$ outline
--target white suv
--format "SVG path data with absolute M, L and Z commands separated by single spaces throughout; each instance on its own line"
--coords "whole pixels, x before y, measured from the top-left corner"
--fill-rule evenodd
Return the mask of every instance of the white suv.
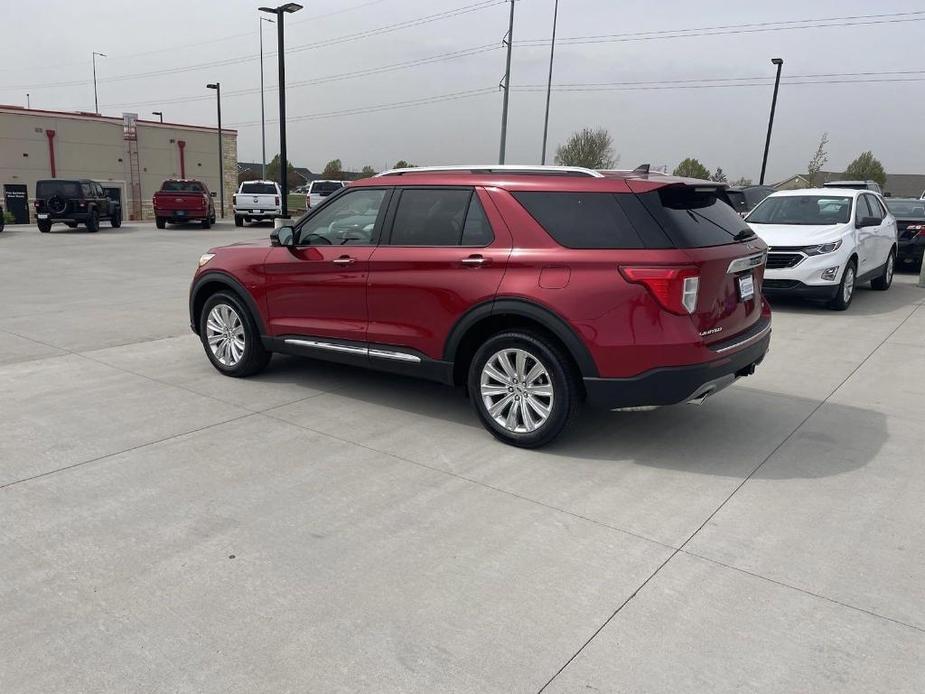
M 897 224 L 878 194 L 865 190 L 824 188 L 777 192 L 765 199 L 746 218 L 746 222 L 769 247 L 763 290 L 770 295 L 789 295 L 826 301 L 831 309 L 844 310 L 850 305 L 857 283 L 869 281 L 874 289 L 887 290 L 892 283 L 897 247 Z

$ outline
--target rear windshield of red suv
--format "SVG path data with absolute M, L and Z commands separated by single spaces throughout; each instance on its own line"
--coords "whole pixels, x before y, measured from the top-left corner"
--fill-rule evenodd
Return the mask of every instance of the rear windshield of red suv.
M 645 207 L 677 248 L 697 248 L 730 244 L 755 235 L 730 204 L 723 189 L 702 189 L 686 186 L 669 186 L 638 196 Z

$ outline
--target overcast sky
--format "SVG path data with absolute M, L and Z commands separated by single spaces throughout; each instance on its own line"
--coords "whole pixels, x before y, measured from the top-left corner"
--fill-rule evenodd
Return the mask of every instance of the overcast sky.
M 696 156 L 710 168 L 721 166 L 732 177 L 758 178 L 773 84 L 772 56 L 786 59 L 768 175 L 774 181 L 804 170 L 824 130 L 830 134 L 830 169 L 843 169 L 861 150 L 872 149 L 891 173 L 925 173 L 925 98 L 925 20 L 924 6 L 913 0 L 778 0 L 774 2 L 660 0 L 560 0 L 554 84 L 609 84 L 603 89 L 553 92 L 549 155 L 573 130 L 603 126 L 611 132 L 624 168 L 646 162 L 673 167 L 686 156 Z M 379 170 L 403 158 L 418 164 L 497 162 L 502 95 L 496 89 L 505 68 L 501 40 L 507 29 L 509 6 L 501 0 L 304 0 L 305 8 L 286 22 L 289 160 L 317 171 L 335 156 L 353 170 L 368 164 Z M 1 50 L 0 103 L 25 104 L 27 91 L 35 108 L 93 111 L 90 51 L 108 54 L 98 59 L 99 97 L 102 113 L 164 111 L 167 121 L 215 125 L 214 93 L 204 89 L 207 82 L 222 82 L 224 124 L 238 129 L 239 160 L 260 161 L 257 3 L 243 0 L 136 0 L 132 2 L 52 0 L 24 3 L 1 0 L 6 20 Z M 539 163 L 545 93 L 515 88 L 546 83 L 553 0 L 518 0 L 516 10 L 507 163 Z M 825 19 L 846 23 L 855 15 L 920 12 L 877 20 L 880 24 L 766 31 L 781 24 L 722 30 L 720 35 L 663 38 L 639 33 L 719 27 Z M 278 147 L 276 58 L 271 55 L 265 65 L 268 159 Z M 481 52 L 405 68 L 317 83 L 324 79 L 471 49 Z M 331 41 L 475 4 L 473 11 L 350 40 Z M 366 108 L 462 93 L 462 98 L 369 113 Z M 265 52 L 275 52 L 276 28 L 265 24 Z M 689 81 L 744 78 L 736 87 Z M 847 83 L 800 85 L 793 81 L 839 81 Z M 659 82 L 628 89 L 619 82 Z M 355 115 L 313 117 L 347 111 Z M 566 40 L 598 36 L 585 43 Z M 795 77 L 848 73 L 838 77 Z

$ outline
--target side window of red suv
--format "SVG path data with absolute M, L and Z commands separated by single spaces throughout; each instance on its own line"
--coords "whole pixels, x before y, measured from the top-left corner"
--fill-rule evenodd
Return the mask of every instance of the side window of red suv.
M 364 189 L 360 188 L 343 194 L 323 207 L 307 219 L 298 230 L 298 245 L 375 245 L 374 231 L 387 190 L 381 189 Z
M 473 189 L 429 189 L 406 189 L 401 192 L 394 218 L 389 245 L 424 247 L 455 246 L 482 247 L 489 245 L 494 239 L 490 224 Z

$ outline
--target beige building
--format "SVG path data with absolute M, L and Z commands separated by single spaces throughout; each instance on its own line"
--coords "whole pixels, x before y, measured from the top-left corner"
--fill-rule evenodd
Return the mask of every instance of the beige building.
M 125 219 L 153 218 L 152 195 L 167 178 L 189 178 L 201 180 L 215 193 L 216 214 L 220 215 L 218 146 L 217 128 L 115 117 L 79 112 L 56 112 L 0 105 L 0 183 L 9 201 L 11 190 L 20 194 L 25 184 L 30 203 L 35 194 L 35 181 L 50 178 L 87 178 L 95 180 L 121 198 Z M 231 197 L 237 186 L 237 131 L 223 129 L 225 216 L 231 216 Z

